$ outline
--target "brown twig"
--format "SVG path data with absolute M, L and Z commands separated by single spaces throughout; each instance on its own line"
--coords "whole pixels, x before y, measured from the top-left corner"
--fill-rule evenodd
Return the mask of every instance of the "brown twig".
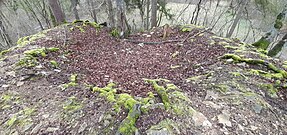
M 133 40 L 127 39 L 124 41 L 138 44 L 162 44 L 176 42 L 182 42 L 179 40 L 171 40 L 156 42 L 148 42 L 137 40 Z

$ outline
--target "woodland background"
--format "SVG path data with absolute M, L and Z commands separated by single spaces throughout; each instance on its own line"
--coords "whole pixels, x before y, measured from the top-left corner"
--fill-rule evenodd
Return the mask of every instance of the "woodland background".
M 134 32 L 148 30 L 154 27 L 166 24 L 172 25 L 191 24 L 200 25 L 205 27 L 218 35 L 229 38 L 230 37 L 237 38 L 243 41 L 251 44 L 266 36 L 270 31 L 272 36 L 267 38 L 271 43 L 267 50 L 270 49 L 281 41 L 285 41 L 284 35 L 287 31 L 286 24 L 286 18 L 285 14 L 287 9 L 287 0 L 7 0 L 3 0 L 0 5 L 0 51 L 15 45 L 18 39 L 21 37 L 33 34 L 43 30 L 51 28 L 66 22 L 71 22 L 75 20 L 88 20 L 100 23 L 107 22 L 109 27 L 116 28 L 123 32 Z M 274 25 L 278 22 L 278 15 L 284 12 L 284 17 L 280 20 L 283 25 L 282 27 L 274 29 Z M 282 54 L 285 54 L 283 49 L 280 54 L 275 55 L 285 58 Z

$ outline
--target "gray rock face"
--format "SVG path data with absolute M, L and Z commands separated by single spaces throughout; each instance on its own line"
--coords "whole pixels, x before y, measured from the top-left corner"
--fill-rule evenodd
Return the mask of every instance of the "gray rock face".
M 157 130 L 149 130 L 147 133 L 147 135 L 171 135 L 170 131 L 168 129 L 164 128 L 163 129 Z

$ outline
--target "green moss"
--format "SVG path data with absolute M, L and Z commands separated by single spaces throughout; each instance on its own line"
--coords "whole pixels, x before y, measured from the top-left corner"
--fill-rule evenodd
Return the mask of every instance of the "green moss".
M 226 54 L 221 58 L 226 59 L 230 59 L 230 58 L 234 60 L 236 62 L 241 62 L 242 60 L 243 59 L 239 56 L 234 54 Z
M 241 76 L 241 73 L 239 72 L 230 72 L 231 74 L 237 77 Z
M 54 60 L 51 60 L 50 63 L 53 68 L 58 68 L 59 67 L 58 63 Z
M 77 74 L 72 74 L 69 79 L 70 79 L 70 82 L 62 85 L 62 90 L 64 90 L 70 87 L 73 87 L 78 85 L 77 82 Z
M 219 43 L 217 44 L 221 45 L 225 47 L 229 45 L 229 43 L 224 41 L 217 42 Z M 230 45 L 229 47 L 231 47 Z
M 218 39 L 223 40 L 229 42 L 233 42 L 230 38 L 226 38 L 217 36 L 211 36 L 212 39 Z
M 78 102 L 76 98 L 77 97 L 71 96 L 73 97 L 69 97 L 65 104 L 63 106 L 64 111 L 71 113 L 72 113 L 79 110 L 84 106 Z
M 120 134 L 125 135 L 131 135 L 135 133 L 137 129 L 135 126 L 136 121 L 139 117 L 141 114 L 140 104 L 138 104 L 134 102 L 131 103 L 134 103 L 130 105 L 132 105 L 130 109 L 129 107 L 129 112 L 127 117 L 123 120 L 117 132 Z
M 49 52 L 56 52 L 60 50 L 59 48 L 53 47 L 49 47 L 51 48 L 47 48 L 45 49 Z
M 235 46 L 225 45 L 224 48 L 236 50 L 240 48 L 241 47 Z M 225 41 L 225 43 L 226 43 L 226 42 Z
M 86 22 L 86 24 L 91 26 L 97 30 L 100 30 L 98 29 L 102 28 L 102 26 L 95 22 Z
M 223 84 L 217 84 L 213 86 L 215 87 L 213 88 L 216 88 L 218 90 L 222 93 L 224 93 L 228 92 L 229 87 L 227 85 Z
M 270 73 L 260 70 L 251 69 L 250 72 L 252 74 L 264 77 L 271 79 L 273 78 L 276 79 L 282 79 L 285 77 L 280 73 Z
M 42 38 L 46 36 L 45 33 L 49 31 L 47 30 L 42 32 L 41 32 L 33 35 L 20 38 L 17 42 L 18 47 L 22 47 L 35 41 L 38 39 Z
M 261 84 L 260 86 L 264 89 L 268 90 L 267 91 L 267 93 L 270 97 L 274 98 L 278 98 L 278 94 L 277 96 L 278 89 L 277 89 L 271 84 Z
M 128 114 L 128 115 L 121 123 L 119 127 L 117 132 L 120 134 L 127 135 L 133 134 L 137 129 L 135 126 L 135 123 L 141 113 L 141 106 L 143 103 L 134 99 L 131 95 L 125 93 L 121 94 L 116 94 L 116 89 L 112 87 L 116 86 L 115 85 L 114 83 L 111 83 L 106 86 L 107 87 L 102 88 L 96 87 L 93 88 L 93 91 L 101 93 L 100 94 L 100 96 L 106 97 L 108 101 L 115 104 L 114 107 L 116 112 L 119 112 L 121 107 L 123 107 L 127 110 L 129 111 Z
M 159 95 L 162 101 L 163 102 L 166 109 L 170 108 L 170 104 L 167 92 L 165 91 L 167 91 L 164 86 L 162 86 L 158 85 L 156 80 L 150 80 L 146 79 L 147 82 L 152 84 L 155 90 Z
M 15 115 L 11 117 L 7 122 L 7 126 L 11 127 L 12 126 L 16 123 L 17 119 L 17 116 Z
M 35 67 L 38 63 L 37 59 L 35 57 L 28 55 L 26 55 L 23 59 L 19 60 L 20 61 L 16 64 L 19 66 L 26 67 L 26 68 Z
M 76 26 L 74 27 L 80 30 L 80 32 L 84 33 L 85 31 L 83 27 L 79 26 Z
M 8 50 L 4 50 L 0 52 L 0 57 L 11 51 L 12 50 L 6 49 Z
M 47 53 L 46 48 L 39 48 L 37 49 L 29 50 L 24 52 L 24 54 L 29 55 L 35 57 L 40 57 L 38 56 L 46 57 L 46 51 Z
M 169 133 L 167 134 L 172 134 L 170 135 L 176 134 L 180 134 L 180 125 L 176 122 L 170 119 L 165 119 L 163 120 L 156 125 L 151 126 L 150 129 L 147 130 L 148 135 L 149 134 L 154 131 L 165 130 Z
M 282 70 L 278 68 L 274 65 L 273 64 L 263 60 L 259 59 L 252 59 L 250 58 L 244 59 L 237 55 L 233 54 L 225 54 L 225 55 L 221 57 L 224 59 L 228 59 L 232 58 L 234 61 L 235 62 L 245 62 L 249 64 L 257 65 L 257 64 L 265 66 L 269 69 L 275 72 L 276 73 L 278 73 L 283 74 L 281 75 L 285 78 L 287 78 L 287 72 L 284 70 Z M 279 74 L 275 75 L 278 76 L 278 75 Z
M 198 28 L 196 29 L 201 29 L 205 27 L 201 26 L 200 26 L 192 24 L 188 24 L 186 25 L 182 25 L 181 27 L 181 31 L 184 32 L 191 32 L 192 30 Z
M 274 28 L 278 29 L 279 31 L 281 29 L 283 25 L 283 21 L 280 19 L 276 19 L 274 26 Z
M 186 79 L 187 82 L 196 81 L 200 80 L 204 78 L 207 78 L 213 75 L 213 72 L 209 72 L 209 73 L 202 75 L 200 75 L 192 77 Z
M 42 47 L 44 48 L 40 48 L 29 50 L 28 50 L 24 52 L 25 56 L 24 58 L 20 59 L 18 63 L 16 64 L 19 66 L 28 67 L 28 68 L 36 66 L 38 63 L 37 57 L 46 57 L 48 53 L 53 52 L 55 52 L 59 50 L 58 48 L 46 48 Z
M 74 26 L 70 28 L 70 32 L 71 31 L 75 30 L 75 28 L 79 29 L 81 32 L 85 32 L 84 27 L 90 26 L 96 29 L 97 30 L 98 30 L 103 27 L 95 22 L 91 22 L 88 20 L 82 21 L 84 20 L 75 20 L 75 22 L 74 20 L 71 24 Z M 81 24 L 83 25 L 78 25 Z
M 34 114 L 35 110 L 34 108 L 23 108 L 25 109 L 21 110 L 13 115 L 13 116 L 6 121 L 6 126 L 8 126 L 10 128 L 14 126 L 17 126 L 22 127 L 26 125 L 27 123 L 31 123 L 32 121 L 31 116 Z
M 72 24 L 83 23 L 85 21 L 81 20 L 74 20 L 72 23 Z
M 120 37 L 120 33 L 118 29 L 114 28 L 110 33 L 112 36 L 117 38 Z
M 70 81 L 72 82 L 76 82 L 77 80 L 77 76 L 79 75 L 76 74 L 72 74 L 70 77 Z
M 100 93 L 99 95 L 106 98 L 109 102 L 114 104 L 114 108 L 116 112 L 120 112 L 120 109 L 125 108 L 123 109 L 128 110 L 128 115 L 121 123 L 117 131 L 118 134 L 128 135 L 133 134 L 138 130 L 135 126 L 136 121 L 142 113 L 147 113 L 149 107 L 157 107 L 154 102 L 154 94 L 151 92 L 147 93 L 147 97 L 143 98 L 139 97 L 134 97 L 128 94 L 124 93 L 118 94 L 114 83 L 110 83 L 105 87 L 101 88 L 97 87 L 93 87 L 93 91 Z M 166 110 L 167 111 L 173 114 L 185 116 L 186 115 L 191 115 L 196 111 L 190 106 L 191 102 L 190 99 L 183 93 L 179 91 L 179 88 L 168 80 L 164 79 L 153 79 L 155 80 L 147 79 L 143 79 L 152 85 L 159 96 Z M 163 86 L 159 85 L 159 82 L 163 83 Z
M 254 46 L 257 48 L 259 48 L 265 50 L 267 49 L 270 44 L 270 40 L 269 42 L 266 38 L 262 37 L 260 40 L 252 44 Z

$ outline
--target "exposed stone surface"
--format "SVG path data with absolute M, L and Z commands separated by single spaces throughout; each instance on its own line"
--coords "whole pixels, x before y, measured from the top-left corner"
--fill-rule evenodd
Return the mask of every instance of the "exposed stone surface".
M 241 62 L 233 58 L 221 59 L 224 54 L 234 54 L 246 59 L 260 59 L 272 64 L 277 68 L 283 71 L 282 63 L 259 52 L 251 46 L 228 39 L 221 38 L 201 28 L 195 28 L 188 32 L 181 32 L 179 28 L 173 28 L 172 35 L 163 41 L 162 36 L 162 28 L 156 28 L 150 32 L 134 34 L 127 39 L 118 39 L 110 36 L 108 28 L 96 29 L 89 26 L 83 28 L 83 33 L 72 25 L 65 25 L 49 31 L 33 42 L 27 42 L 21 43 L 21 47 L 12 50 L 0 57 L 0 92 L 1 96 L 0 105 L 0 134 L 115 134 L 123 121 L 128 118 L 129 110 L 122 106 L 116 111 L 115 103 L 118 95 L 125 93 L 130 95 L 149 109 L 145 112 L 141 107 L 142 112 L 135 122 L 136 134 L 164 135 L 169 134 L 264 134 L 287 134 L 286 79 L 272 70 L 263 64 L 254 64 L 246 62 Z M 22 67 L 17 64 L 20 60 L 27 57 L 23 52 L 44 47 L 58 47 L 60 51 L 50 52 L 40 52 L 34 67 Z M 151 84 L 147 83 L 144 79 L 159 79 L 158 84 L 159 89 L 166 93 L 171 106 L 166 106 L 159 94 Z M 105 91 L 107 95 L 92 90 L 93 86 L 103 87 L 112 82 L 116 83 L 116 92 Z M 130 106 L 128 100 L 124 106 Z M 278 98 L 271 98 L 276 94 Z M 81 22 L 78 26 L 82 27 Z

